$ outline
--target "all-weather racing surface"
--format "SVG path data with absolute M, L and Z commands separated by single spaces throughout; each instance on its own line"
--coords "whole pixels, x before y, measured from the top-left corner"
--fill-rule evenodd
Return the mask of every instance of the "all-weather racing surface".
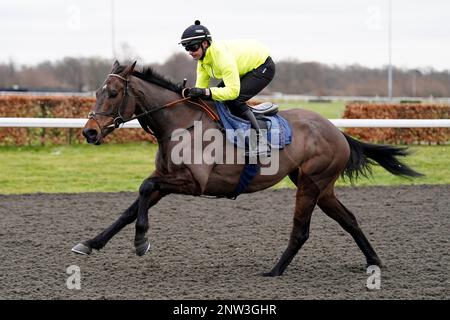
M 283 251 L 291 229 L 295 191 L 290 189 L 268 190 L 257 193 L 240 195 L 237 200 L 212 200 L 189 196 L 171 195 L 161 200 L 149 213 L 150 228 L 148 233 L 151 247 L 148 253 L 141 257 L 136 256 L 133 244 L 134 224 L 128 226 L 118 234 L 100 251 L 95 251 L 89 256 L 77 255 L 70 251 L 73 245 L 99 232 L 116 218 L 137 197 L 136 193 L 31 194 L 27 195 L 0 195 L 0 233 L 1 253 L 0 276 L 0 299 L 449 299 L 450 241 L 448 236 L 450 228 L 450 185 L 420 186 L 337 188 L 337 194 L 343 204 L 355 214 L 361 227 L 373 245 L 384 265 L 379 275 L 379 289 L 367 287 L 368 278 L 374 274 L 367 273 L 364 257 L 349 234 L 316 207 L 312 218 L 309 239 L 281 277 L 261 277 L 261 273 L 269 271 L 273 264 Z M 74 275 L 78 284 L 74 286 Z

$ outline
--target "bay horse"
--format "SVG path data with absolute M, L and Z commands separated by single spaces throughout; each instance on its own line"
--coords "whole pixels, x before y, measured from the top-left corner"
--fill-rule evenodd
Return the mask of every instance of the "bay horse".
M 99 250 L 126 225 L 136 221 L 134 245 L 138 256 L 142 256 L 151 248 L 147 236 L 149 227 L 148 210 L 162 198 L 172 193 L 196 196 L 214 196 L 219 197 L 232 193 L 238 183 L 244 164 L 197 163 L 174 163 L 170 156 L 177 143 L 169 138 L 176 129 L 190 128 L 195 121 L 201 121 L 203 130 L 218 128 L 218 121 L 214 117 L 215 107 L 213 101 L 201 103 L 182 97 L 180 85 L 170 81 L 150 68 L 144 68 L 142 72 L 134 70 L 136 63 L 125 66 L 116 61 L 103 84 L 96 92 L 96 103 L 83 129 L 83 134 L 89 144 L 101 144 L 106 136 L 122 123 L 137 118 L 143 129 L 155 135 L 159 141 L 154 172 L 141 183 L 138 197 L 115 222 L 95 237 L 73 247 L 72 251 L 81 254 L 90 254 L 93 249 Z M 252 193 L 271 187 L 287 176 L 297 186 L 293 225 L 287 247 L 276 265 L 262 276 L 281 276 L 309 236 L 309 229 L 312 213 L 316 205 L 351 235 L 366 258 L 367 265 L 381 265 L 381 261 L 360 227 L 354 215 L 337 198 L 334 191 L 335 182 L 341 176 L 353 179 L 371 174 L 371 166 L 377 163 L 392 174 L 407 177 L 416 177 L 422 175 L 399 161 L 397 157 L 408 155 L 407 148 L 365 143 L 352 138 L 335 127 L 332 123 L 315 112 L 299 109 L 292 109 L 278 112 L 290 123 L 292 131 L 292 142 L 279 152 L 279 168 L 276 173 L 268 175 L 257 175 L 251 182 L 245 192 Z

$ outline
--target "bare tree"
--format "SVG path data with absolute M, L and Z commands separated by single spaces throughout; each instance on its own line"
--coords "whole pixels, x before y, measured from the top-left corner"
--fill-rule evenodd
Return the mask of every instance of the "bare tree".
M 387 96 L 386 84 L 387 67 L 375 69 L 364 67 L 359 65 L 341 66 L 333 66 L 312 62 L 301 62 L 297 60 L 286 60 L 276 62 L 276 74 L 274 80 L 263 93 L 281 92 L 288 94 L 299 94 L 323 96 L 328 95 L 338 95 Z M 81 58 L 67 57 L 54 62 L 45 61 L 34 66 L 17 66 L 11 60 L 7 63 L 0 63 L 0 87 L 10 88 L 16 84 L 22 87 L 54 90 L 62 90 L 91 91 L 98 88 L 110 70 L 113 61 L 99 57 Z M 420 70 L 420 75 L 415 75 L 414 84 L 414 91 L 418 96 L 427 97 L 431 96 L 435 97 L 450 96 L 450 74 L 448 70 L 438 71 L 430 68 Z M 187 86 L 194 86 L 196 78 L 196 63 L 184 51 L 171 55 L 163 64 L 155 63 L 150 65 L 168 78 L 180 83 L 187 77 Z M 412 74 L 410 70 L 394 68 L 394 96 L 412 96 Z M 124 42 L 119 56 L 123 58 L 120 62 L 125 63 L 136 60 L 141 60 L 131 47 Z M 218 81 L 212 81 L 213 86 Z

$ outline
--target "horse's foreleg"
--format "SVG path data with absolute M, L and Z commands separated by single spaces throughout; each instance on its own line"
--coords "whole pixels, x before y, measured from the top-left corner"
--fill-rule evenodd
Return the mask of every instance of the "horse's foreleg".
M 99 250 L 105 246 L 108 241 L 124 227 L 132 222 L 136 219 L 138 211 L 138 200 L 136 200 L 128 209 L 124 211 L 120 217 L 112 224 L 106 229 L 99 234 L 94 238 L 79 244 L 72 248 L 72 251 L 81 254 L 90 254 L 93 249 Z
M 146 235 L 149 228 L 148 219 L 148 212 L 149 208 L 157 203 L 161 199 L 163 195 L 174 193 L 197 195 L 201 193 L 199 186 L 193 177 L 189 169 L 186 168 L 172 173 L 161 176 L 154 176 L 147 179 L 143 182 L 140 188 L 139 192 L 138 215 L 137 213 L 135 240 L 134 243 L 137 255 L 142 256 L 149 250 L 150 246 L 148 239 Z
M 271 271 L 262 275 L 266 276 L 280 276 L 285 270 L 299 250 L 309 237 L 309 229 L 312 213 L 316 204 L 319 193 L 317 186 L 305 175 L 298 184 L 298 189 L 296 197 L 296 203 L 293 223 L 293 227 L 287 248 L 282 255 L 279 261 Z
M 189 169 L 185 168 L 162 176 L 152 177 L 145 180 L 142 184 L 139 191 L 140 195 L 139 198 L 138 211 L 136 223 L 136 231 L 134 244 L 136 249 L 136 254 L 140 256 L 145 254 L 149 249 L 150 245 L 146 234 L 149 228 L 148 221 L 148 209 L 155 204 L 165 195 L 172 193 L 195 195 L 201 195 L 201 190 L 200 186 L 193 177 Z
M 367 263 L 369 265 L 376 265 L 381 266 L 381 262 L 368 240 L 360 228 L 354 215 L 336 198 L 334 194 L 330 194 L 323 197 L 318 201 L 318 205 L 324 213 L 339 223 L 341 227 L 349 233 L 354 239 L 358 246 L 366 257 Z
M 134 244 L 136 250 L 136 254 L 140 256 L 144 255 L 150 248 L 150 244 L 146 235 L 149 228 L 148 217 L 148 210 L 158 202 L 162 197 L 162 193 L 156 188 L 160 187 L 153 181 L 153 178 L 149 178 L 143 182 L 140 188 L 139 193 L 138 210 L 135 229 L 136 228 Z

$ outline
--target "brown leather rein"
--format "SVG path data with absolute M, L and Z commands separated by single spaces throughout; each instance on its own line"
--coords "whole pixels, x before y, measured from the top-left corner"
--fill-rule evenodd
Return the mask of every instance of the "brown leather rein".
M 161 106 L 156 107 L 128 119 L 124 119 L 121 113 L 122 108 L 125 107 L 128 101 L 129 94 L 128 93 L 128 86 L 129 80 L 117 74 L 109 74 L 109 76 L 113 76 L 118 78 L 124 81 L 125 83 L 124 95 L 122 99 L 121 103 L 116 112 L 114 110 L 111 112 L 99 112 L 91 111 L 88 115 L 88 119 L 92 119 L 97 122 L 97 124 L 101 130 L 111 128 L 111 127 L 118 128 L 122 124 L 126 123 L 133 120 L 148 116 L 163 109 L 174 106 L 182 102 L 186 102 L 195 106 L 199 108 L 211 118 L 214 122 L 219 123 L 219 117 L 214 111 L 206 102 L 201 99 L 198 99 L 198 102 L 192 101 L 190 97 L 186 97 L 182 94 L 183 98 L 174 101 Z M 96 115 L 100 115 L 110 117 L 114 119 L 112 124 L 102 128 L 95 117 Z M 148 127 L 143 130 L 156 137 L 158 136 Z

